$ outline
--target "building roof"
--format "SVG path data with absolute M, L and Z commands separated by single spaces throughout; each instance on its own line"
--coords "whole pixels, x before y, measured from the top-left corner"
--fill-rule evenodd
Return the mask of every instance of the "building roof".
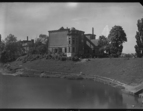
M 66 29 L 62 27 L 60 29 L 56 30 L 51 30 L 47 32 L 56 32 L 59 31 L 57 32 L 62 31 L 67 31 L 71 29 L 67 28 Z
M 85 34 L 85 36 L 88 35 L 92 35 L 97 36 L 94 34 Z
M 56 30 L 51 30 L 47 32 L 53 32 L 66 31 L 71 31 L 75 30 L 80 32 L 84 32 L 85 31 L 78 30 L 73 27 L 71 29 L 67 28 L 65 28 L 61 27 L 60 29 Z
M 92 38 L 91 42 L 96 46 L 98 46 L 98 39 L 94 39 L 94 41 Z

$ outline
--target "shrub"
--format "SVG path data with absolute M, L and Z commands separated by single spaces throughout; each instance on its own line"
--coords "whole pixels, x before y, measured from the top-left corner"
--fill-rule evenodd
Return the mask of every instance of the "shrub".
M 67 58 L 64 56 L 62 56 L 61 59 L 61 61 L 66 61 Z
M 75 57 L 72 57 L 72 61 L 79 61 L 79 58 L 77 56 L 73 56 Z
M 72 60 L 72 57 L 67 57 L 67 60 Z

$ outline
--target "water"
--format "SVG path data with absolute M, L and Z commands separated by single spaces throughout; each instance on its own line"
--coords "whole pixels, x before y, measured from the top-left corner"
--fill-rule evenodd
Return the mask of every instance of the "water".
M 89 80 L 70 80 L 54 78 L 42 78 L 22 77 L 4 76 L 0 74 L 0 108 L 89 108 L 87 109 L 94 108 L 127 108 L 127 107 L 132 105 L 133 104 L 137 104 L 138 100 L 137 102 L 132 96 L 124 95 L 120 90 L 104 84 L 97 82 Z

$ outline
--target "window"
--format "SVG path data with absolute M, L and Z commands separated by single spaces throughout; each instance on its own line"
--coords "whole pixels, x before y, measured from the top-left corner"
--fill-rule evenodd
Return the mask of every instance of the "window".
M 74 37 L 72 43 L 75 44 L 75 40 Z
M 69 53 L 70 51 L 70 46 L 69 48 Z
M 69 39 L 69 45 L 70 43 L 70 37 Z
M 75 48 L 73 46 L 72 50 L 73 54 L 75 52 Z
M 65 47 L 65 52 L 67 52 L 66 48 Z

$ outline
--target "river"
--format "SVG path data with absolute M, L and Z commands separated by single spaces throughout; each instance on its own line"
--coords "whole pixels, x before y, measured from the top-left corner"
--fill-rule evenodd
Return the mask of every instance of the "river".
M 112 86 L 107 85 L 97 82 L 89 80 L 72 80 L 53 78 L 47 78 L 27 77 L 23 77 L 5 76 L 0 74 L 0 108 L 79 108 L 77 109 L 82 108 L 82 109 L 86 108 L 90 109 L 91 108 L 128 108 L 132 106 L 134 104 L 135 106 L 138 105 L 138 99 L 126 94 L 123 94 L 119 89 L 111 87 Z

